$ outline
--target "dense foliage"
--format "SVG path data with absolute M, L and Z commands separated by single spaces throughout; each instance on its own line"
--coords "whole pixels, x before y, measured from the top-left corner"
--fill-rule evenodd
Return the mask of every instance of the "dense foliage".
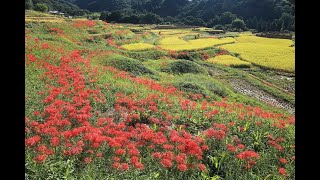
M 100 20 L 112 21 L 124 23 L 145 24 L 178 24 L 213 27 L 219 29 L 239 30 L 254 29 L 258 31 L 283 31 L 287 30 L 291 31 L 295 31 L 295 10 L 294 1 L 282 0 L 189 0 L 103 0 L 25 0 L 25 9 L 33 9 L 33 4 L 42 3 L 46 4 L 50 10 L 56 10 L 64 12 L 69 15 L 78 16 L 83 16 L 92 12 L 101 12 Z M 235 25 L 237 29 L 233 29 Z
M 178 23 L 190 25 L 211 27 L 219 25 L 231 26 L 232 21 L 238 18 L 243 20 L 249 29 L 256 29 L 259 31 L 272 31 L 289 30 L 294 31 L 295 25 L 294 14 L 295 12 L 294 1 L 280 0 L 191 0 L 193 1 L 185 0 L 113 0 L 109 1 L 101 0 L 76 0 L 76 4 L 80 7 L 92 11 L 107 11 L 109 15 L 108 18 L 102 18 L 102 21 L 106 19 L 110 21 L 137 23 L 142 23 L 138 21 L 147 14 L 155 14 L 152 18 L 157 19 L 157 23 Z M 155 15 L 161 16 L 161 19 Z M 144 23 L 151 23 L 149 21 Z
M 37 4 L 45 4 L 48 8 L 49 11 L 57 11 L 66 13 L 66 15 L 79 16 L 83 16 L 87 14 L 90 14 L 90 11 L 82 9 L 80 9 L 77 5 L 73 4 L 74 0 L 25 0 L 25 9 L 30 9 L 39 10 L 34 6 Z

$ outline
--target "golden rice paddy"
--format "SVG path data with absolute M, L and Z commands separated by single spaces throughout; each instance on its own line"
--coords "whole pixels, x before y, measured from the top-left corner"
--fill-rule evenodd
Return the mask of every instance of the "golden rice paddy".
M 151 44 L 143 43 L 134 43 L 130 44 L 126 44 L 121 46 L 123 48 L 127 50 L 145 50 L 155 48 L 155 46 Z
M 250 42 L 246 43 L 240 42 L 241 43 L 229 44 L 221 46 L 222 48 L 227 50 L 231 52 L 239 54 L 241 58 L 254 64 L 264 67 L 273 69 L 277 69 L 290 72 L 294 72 L 295 68 L 295 49 L 292 47 L 287 47 L 283 45 L 274 45 L 259 43 L 254 43 Z
M 266 45 L 271 45 L 287 47 L 291 46 L 293 44 L 292 40 L 286 39 L 284 39 L 268 38 L 253 36 L 255 35 L 240 35 L 240 36 L 235 38 L 238 42 L 243 43 L 254 43 Z
M 210 47 L 217 45 L 228 44 L 226 43 L 231 43 L 235 42 L 235 39 L 233 38 L 223 38 L 219 39 L 213 38 L 208 38 L 198 39 L 186 41 L 181 38 L 182 37 L 173 36 L 171 37 L 167 37 L 160 40 L 160 47 L 164 49 L 171 50 L 179 51 L 186 50 L 191 50 L 202 49 Z
M 208 59 L 207 61 L 213 63 L 229 66 L 234 67 L 250 67 L 251 65 L 251 63 L 249 62 L 243 61 L 233 56 L 229 55 L 220 55 L 218 56 L 217 56 L 213 58 Z

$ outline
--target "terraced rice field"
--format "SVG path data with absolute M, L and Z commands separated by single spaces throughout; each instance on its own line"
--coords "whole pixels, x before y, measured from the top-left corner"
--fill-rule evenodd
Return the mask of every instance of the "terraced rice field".
M 198 39 L 186 41 L 178 37 L 168 37 L 161 40 L 160 41 L 160 47 L 164 49 L 171 50 L 179 51 L 188 50 L 194 50 L 208 48 L 213 46 L 231 43 L 235 42 L 235 39 L 231 38 L 223 38 L 219 39 L 213 38 L 208 38 Z
M 151 44 L 143 43 L 133 43 L 131 44 L 127 44 L 120 46 L 123 48 L 127 50 L 144 50 L 151 49 L 155 48 L 155 46 Z
M 243 43 L 239 42 L 241 43 L 229 44 L 221 46 L 221 48 L 229 51 L 235 53 L 239 54 L 241 58 L 247 61 L 252 63 L 266 68 L 275 69 L 291 72 L 294 72 L 295 68 L 295 49 L 292 47 L 287 47 L 275 45 L 270 45 L 255 43 Z
M 217 56 L 213 58 L 208 59 L 207 61 L 210 62 L 223 65 L 234 67 L 250 67 L 251 65 L 251 63 L 244 61 L 241 60 L 233 56 L 227 55 L 220 55 L 218 56 Z

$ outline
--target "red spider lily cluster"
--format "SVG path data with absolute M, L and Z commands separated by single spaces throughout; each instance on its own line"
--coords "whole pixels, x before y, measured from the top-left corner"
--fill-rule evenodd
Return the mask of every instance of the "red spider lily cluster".
M 81 28 L 85 27 L 90 28 L 96 26 L 96 22 L 91 20 L 76 20 L 73 24 L 73 26 L 77 28 Z
M 120 48 L 121 47 L 117 45 L 112 38 L 108 38 L 107 40 L 107 44 L 111 46 L 116 48 Z
M 157 97 L 149 97 L 145 100 L 135 102 L 120 94 L 118 95 L 118 99 L 115 108 L 122 116 L 126 120 L 117 122 L 111 117 L 104 117 L 98 118 L 94 116 L 90 102 L 104 103 L 105 99 L 98 87 L 91 87 L 86 85 L 89 80 L 82 75 L 89 70 L 95 71 L 89 67 L 89 62 L 80 56 L 80 51 L 74 51 L 69 56 L 61 58 L 58 66 L 43 62 L 41 67 L 47 70 L 45 74 L 47 79 L 51 82 L 56 82 L 48 86 L 48 92 L 45 93 L 41 92 L 45 96 L 43 100 L 45 107 L 42 112 L 33 113 L 38 117 L 46 120 L 42 123 L 26 119 L 26 123 L 28 130 L 26 142 L 26 147 L 38 153 L 34 159 L 38 163 L 44 162 L 47 158 L 56 154 L 62 154 L 65 156 L 84 156 L 83 163 L 90 163 L 96 159 L 105 156 L 101 148 L 107 146 L 109 151 L 112 152 L 114 162 L 112 167 L 122 170 L 126 170 L 131 166 L 138 169 L 143 169 L 144 165 L 140 161 L 141 155 L 141 151 L 145 151 L 145 147 L 148 147 L 150 151 L 155 150 L 159 155 L 159 163 L 166 168 L 171 168 L 175 163 L 180 171 L 184 171 L 191 168 L 198 168 L 206 170 L 201 162 L 203 150 L 207 150 L 205 142 L 202 138 L 194 136 L 184 131 L 169 130 L 166 122 L 158 121 L 163 127 L 156 131 L 144 124 L 137 123 L 133 126 L 128 125 L 135 119 L 141 119 L 137 111 L 147 109 L 153 112 L 157 112 L 157 104 L 149 99 Z M 93 118 L 97 118 L 97 123 L 91 124 L 89 120 Z M 138 79 L 133 79 L 142 83 L 151 83 Z M 94 79 L 94 73 L 88 76 Z M 50 139 L 49 143 L 45 143 L 45 139 Z M 151 86 L 157 89 L 162 88 L 158 86 Z M 152 122 L 157 122 L 154 118 Z M 125 161 L 129 158 L 130 162 Z
M 206 53 L 202 55 L 202 59 L 204 60 L 208 60 L 210 57 L 210 55 Z
M 227 55 L 228 53 L 228 52 L 224 50 L 220 50 L 220 52 L 215 54 L 215 56 L 223 55 Z
M 249 169 L 254 165 L 257 163 L 253 160 L 255 159 L 259 159 L 259 154 L 253 151 L 248 150 L 250 151 L 245 151 L 240 153 L 236 156 L 237 158 L 245 161 L 246 163 L 246 168 Z
M 57 28 L 49 28 L 49 32 L 52 34 L 58 34 L 59 35 L 64 33 L 65 32 L 61 29 Z

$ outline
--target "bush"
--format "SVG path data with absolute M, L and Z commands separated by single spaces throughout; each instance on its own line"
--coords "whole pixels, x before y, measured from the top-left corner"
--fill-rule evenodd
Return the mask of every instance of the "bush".
M 107 62 L 107 64 L 116 68 L 122 70 L 132 73 L 135 76 L 139 76 L 145 74 L 154 74 L 151 70 L 147 68 L 139 61 L 138 60 L 123 56 L 119 55 L 116 55 L 108 57 Z
M 196 74 L 203 73 L 207 73 L 207 71 L 202 67 L 196 63 L 191 61 L 185 60 L 177 60 L 167 65 L 167 67 L 161 69 L 161 71 L 176 74 L 192 73 Z
M 34 8 L 34 10 L 42 12 L 47 12 L 48 10 L 48 6 L 46 4 L 38 3 L 37 3 Z
M 204 88 L 197 84 L 193 82 L 180 82 L 176 84 L 175 83 L 175 87 L 182 91 L 189 92 L 196 94 L 201 94 L 205 96 L 209 95 L 205 90 Z

